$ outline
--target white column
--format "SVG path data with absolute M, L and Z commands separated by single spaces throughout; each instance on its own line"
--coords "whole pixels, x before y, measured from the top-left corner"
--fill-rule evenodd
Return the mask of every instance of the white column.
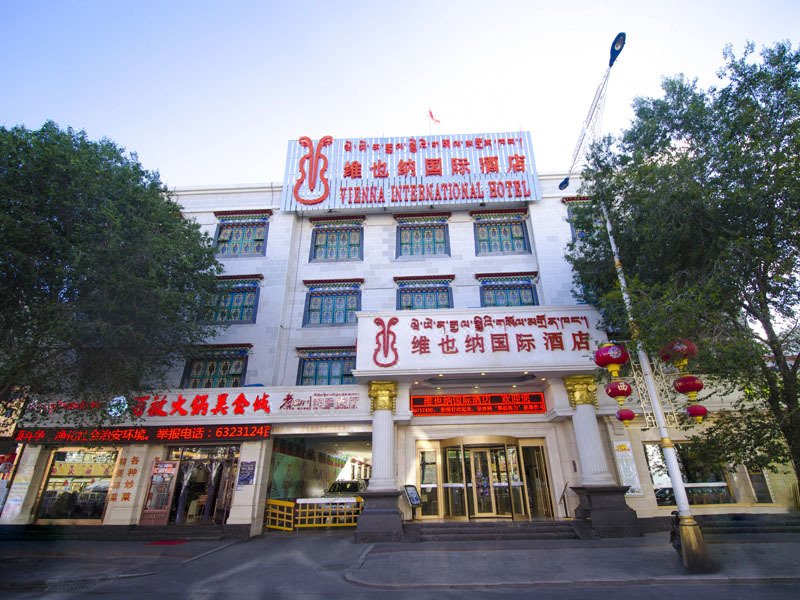
M 596 385 L 592 376 L 565 377 L 565 384 L 572 404 L 574 404 L 573 424 L 579 455 L 581 470 L 581 483 L 586 486 L 616 485 L 611 473 L 603 446 L 594 403 L 596 395 Z
M 397 383 L 390 381 L 371 381 L 369 393 L 373 412 L 372 433 L 372 473 L 368 487 L 368 491 L 397 490 L 395 448 L 394 410 L 397 391 Z
M 263 524 L 265 508 L 266 491 L 270 476 L 269 469 L 273 443 L 273 439 L 251 442 L 243 442 L 240 448 L 239 465 L 246 460 L 256 462 L 253 483 L 245 485 L 238 485 L 239 466 L 233 476 L 237 478 L 237 483 L 232 497 L 230 511 L 226 524 L 247 524 L 251 526 L 250 535 L 257 535 L 263 531 Z
M 38 490 L 45 474 L 49 453 L 44 445 L 26 445 L 18 461 L 16 473 L 0 516 L 0 524 L 7 525 L 16 525 L 27 524 L 33 521 L 34 517 L 32 513 L 35 508 Z

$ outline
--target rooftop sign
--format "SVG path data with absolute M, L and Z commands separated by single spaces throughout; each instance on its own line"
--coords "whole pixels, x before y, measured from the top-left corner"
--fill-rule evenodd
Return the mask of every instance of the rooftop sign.
M 305 136 L 288 143 L 287 163 L 282 199 L 283 211 L 311 211 L 337 209 L 371 209 L 468 204 L 490 204 L 538 200 L 540 196 L 530 136 L 528 132 L 510 133 L 439 135 L 411 137 L 333 139 L 330 135 L 314 141 Z

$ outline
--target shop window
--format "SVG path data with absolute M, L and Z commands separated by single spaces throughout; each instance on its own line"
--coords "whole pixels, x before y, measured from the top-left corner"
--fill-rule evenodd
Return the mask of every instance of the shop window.
M 398 287 L 396 304 L 397 310 L 437 309 L 453 307 L 452 294 L 450 283 L 454 278 L 453 274 L 443 276 L 421 277 L 395 277 L 394 279 Z
M 297 381 L 297 385 L 314 385 L 321 386 L 354 384 L 355 380 L 352 374 L 355 364 L 355 348 L 333 349 L 318 348 L 320 349 L 298 349 L 300 358 Z
M 397 238 L 396 257 L 403 257 L 446 256 L 450 255 L 447 219 L 450 213 L 445 214 L 429 215 L 423 217 L 413 216 L 395 217 L 398 223 L 397 230 Z
M 316 281 L 304 281 L 308 289 L 306 300 L 303 322 L 303 326 L 330 326 L 354 324 L 356 320 L 355 314 L 360 308 L 361 293 L 360 287 L 364 280 L 356 280 Z
M 240 277 L 220 277 L 220 290 L 213 301 L 212 310 L 212 321 L 218 323 L 255 323 L 259 292 L 259 281 L 264 278 L 259 275 Z
M 710 465 L 698 459 L 690 444 L 675 444 L 682 478 L 685 486 L 689 504 L 725 504 L 734 502 L 725 474 L 724 468 L 720 466 Z M 654 443 L 646 443 L 644 447 L 649 469 L 655 492 L 656 499 L 659 506 L 672 506 L 676 504 L 673 490 L 660 446 Z
M 497 307 L 534 306 L 539 304 L 535 286 L 537 273 L 533 272 L 528 273 L 508 274 L 479 274 L 475 276 L 480 283 L 481 307 Z
M 238 212 L 225 211 L 214 213 L 220 221 L 215 239 L 215 245 L 218 256 L 222 258 L 264 256 L 266 249 L 266 243 L 268 228 L 268 219 L 272 211 L 242 211 Z
M 197 355 L 188 359 L 181 387 L 186 388 L 206 388 L 239 387 L 244 384 L 246 370 L 249 345 L 239 345 L 233 346 L 222 345 L 218 346 L 210 346 L 197 349 Z
M 349 219 L 321 219 L 311 219 L 313 226 L 310 261 L 314 262 L 329 261 L 355 261 L 363 259 L 363 218 Z
M 474 228 L 476 255 L 481 256 L 530 253 L 530 246 L 525 221 L 527 214 L 527 209 L 496 211 L 473 211 L 469 214 L 474 218 Z
M 46 483 L 36 511 L 36 519 L 87 519 L 98 520 L 102 519 L 114 472 L 118 451 L 111 449 L 89 448 L 59 448 L 53 452 L 52 459 Z

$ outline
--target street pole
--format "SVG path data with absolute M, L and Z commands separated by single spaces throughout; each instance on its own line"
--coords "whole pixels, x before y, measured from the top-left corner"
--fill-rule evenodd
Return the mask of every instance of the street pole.
M 636 346 L 636 350 L 659 433 L 661 446 L 678 511 L 681 551 L 684 567 L 690 572 L 700 572 L 708 570 L 710 566 L 701 529 L 692 515 L 681 473 L 674 443 L 670 439 L 664 412 L 657 390 L 649 358 L 639 337 L 636 333 L 636 326 L 633 320 L 632 304 L 614 236 L 610 217 L 604 202 L 600 201 L 608 237 L 614 259 L 614 263 L 626 311 Z

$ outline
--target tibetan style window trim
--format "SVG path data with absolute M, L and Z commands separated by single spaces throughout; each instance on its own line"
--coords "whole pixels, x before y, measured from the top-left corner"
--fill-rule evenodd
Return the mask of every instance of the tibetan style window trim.
M 355 313 L 361 309 L 361 287 L 364 283 L 364 279 L 341 279 L 337 280 L 304 280 L 307 290 L 303 319 L 303 327 L 355 325 L 356 321 Z
M 269 210 L 245 210 L 241 211 L 218 211 L 214 213 L 219 221 L 215 235 L 214 243 L 219 258 L 237 258 L 265 256 L 268 230 L 268 222 L 273 212 Z
M 405 259 L 438 256 L 450 256 L 449 232 L 447 223 L 451 213 L 442 213 L 395 215 L 395 219 L 397 223 L 396 246 L 396 257 Z
M 362 215 L 357 217 L 326 217 L 309 219 L 312 225 L 312 236 L 310 250 L 309 262 L 326 262 L 359 261 L 363 260 L 363 223 L 365 219 Z
M 240 387 L 244 385 L 248 358 L 253 344 L 215 344 L 195 348 L 192 356 L 187 359 L 181 384 L 181 388 L 207 388 Z
M 590 201 L 590 196 L 572 196 L 562 198 L 561 201 L 567 207 L 567 219 L 566 219 L 570 226 L 571 238 L 573 242 L 577 241 L 586 237 L 586 232 L 584 231 L 575 229 L 574 224 L 574 207 Z
M 539 304 L 536 286 L 538 279 L 538 272 L 502 273 L 494 273 L 476 274 L 475 278 L 480 282 L 480 298 L 482 307 L 521 306 L 535 306 Z
M 355 347 L 305 347 L 296 349 L 300 359 L 298 368 L 297 385 L 314 385 L 318 386 L 331 385 L 342 385 L 355 384 L 355 379 L 351 372 L 355 368 L 356 354 Z
M 435 276 L 393 277 L 397 286 L 396 301 L 396 310 L 438 309 L 443 308 L 453 308 L 452 290 L 449 284 L 454 280 L 455 275 L 439 275 Z
M 264 275 L 254 274 L 253 275 L 229 276 L 218 276 L 219 286 L 219 291 L 211 308 L 211 322 L 234 324 L 251 324 L 256 322 L 260 285 Z
M 470 215 L 474 222 L 474 239 L 476 256 L 490 256 L 516 254 L 530 254 L 531 250 L 526 223 L 528 212 L 526 208 L 520 209 L 470 211 Z

